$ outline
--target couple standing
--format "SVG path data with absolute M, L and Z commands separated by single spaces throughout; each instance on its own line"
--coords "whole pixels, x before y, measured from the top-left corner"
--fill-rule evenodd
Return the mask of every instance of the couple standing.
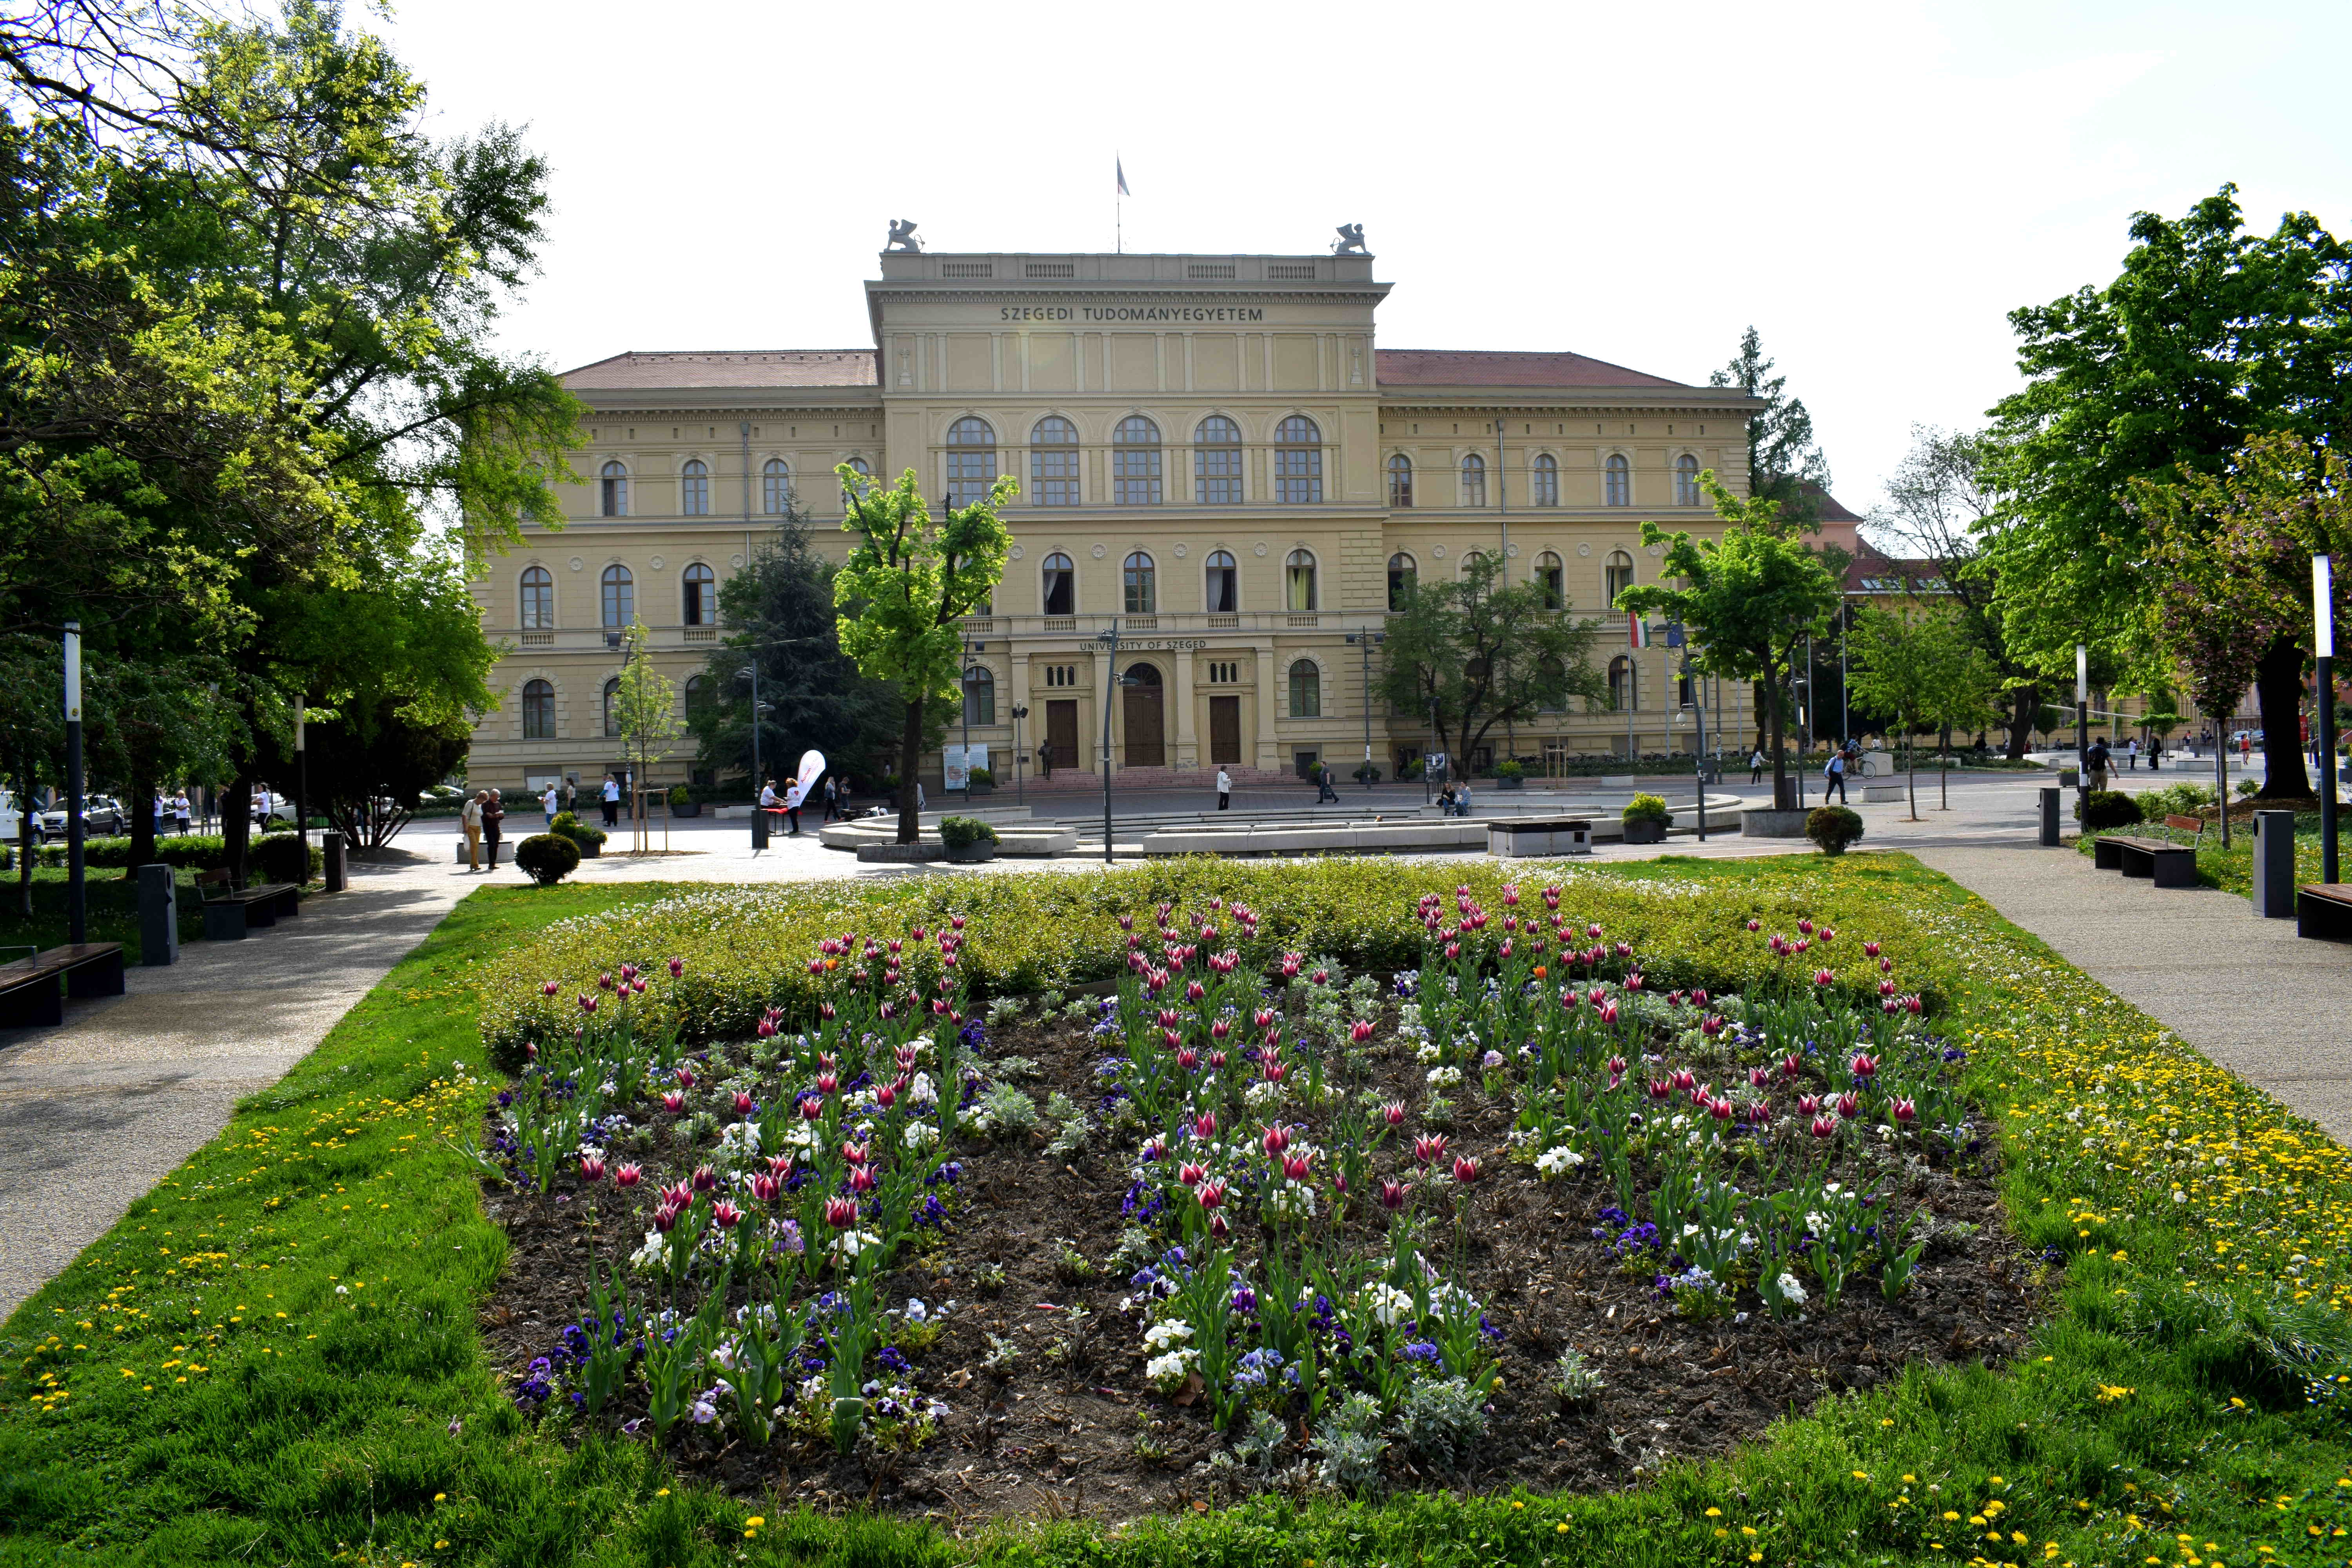
M 461 807 L 460 821 L 467 841 L 470 872 L 482 871 L 481 850 L 486 840 L 488 852 L 488 870 L 496 870 L 501 826 L 504 815 L 499 790 L 491 789 L 479 791 Z

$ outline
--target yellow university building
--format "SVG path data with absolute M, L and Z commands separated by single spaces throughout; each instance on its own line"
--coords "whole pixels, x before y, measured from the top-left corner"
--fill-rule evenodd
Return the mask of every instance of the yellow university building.
M 1331 256 L 950 254 L 893 247 L 866 287 L 874 344 L 856 349 L 624 353 L 572 371 L 565 383 L 589 409 L 562 531 L 533 531 L 476 584 L 487 635 L 511 648 L 492 679 L 502 698 L 472 742 L 471 782 L 507 788 L 600 779 L 622 754 L 605 712 L 620 669 L 612 635 L 637 619 L 684 700 L 748 700 L 742 689 L 687 691 L 719 637 L 717 584 L 744 565 L 796 497 L 824 554 L 845 554 L 836 463 L 890 479 L 911 466 L 932 498 L 977 499 L 999 474 L 1015 477 L 1011 559 L 991 612 L 970 620 L 969 735 L 1003 784 L 1035 776 L 1042 745 L 1060 770 L 1096 768 L 1108 690 L 1114 763 L 1132 783 L 1294 774 L 1310 758 L 1350 774 L 1366 747 L 1366 649 L 1406 581 L 1457 575 L 1472 553 L 1500 554 L 1511 579 L 1546 583 L 1578 614 L 1597 614 L 1659 566 L 1638 535 L 1644 519 L 1704 532 L 1718 526 L 1696 483 L 1704 468 L 1745 489 L 1747 396 L 1736 390 L 1685 384 L 1569 353 L 1391 349 L 1378 345 L 1376 316 L 1389 289 L 1352 236 Z M 1690 750 L 1694 729 L 1675 649 L 1633 649 L 1620 616 L 1596 650 L 1613 694 L 1489 737 L 1522 757 Z M 1370 709 L 1370 751 L 1385 777 L 1429 745 L 1423 717 Z M 1724 682 L 1722 718 L 1733 738 L 1749 733 L 1746 686 Z M 689 753 L 665 764 L 651 784 L 685 780 Z M 1100 635 L 1118 625 L 1117 676 Z

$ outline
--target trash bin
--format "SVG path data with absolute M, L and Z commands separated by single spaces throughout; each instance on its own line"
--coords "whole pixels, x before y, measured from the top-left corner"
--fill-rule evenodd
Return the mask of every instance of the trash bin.
M 168 965 L 176 963 L 179 946 L 174 869 L 170 865 L 157 863 L 140 866 L 137 875 L 142 966 Z
M 2294 858 L 2294 812 L 2287 810 L 2265 810 L 2253 813 L 2252 876 L 2252 912 L 2256 918 L 2288 919 L 2296 915 L 2296 892 Z
M 2060 787 L 2044 786 L 2039 789 L 2039 842 L 2042 847 L 2061 847 Z
M 771 830 L 770 815 L 766 809 L 755 805 L 751 811 L 751 846 L 755 850 L 768 848 Z
M 330 893 L 340 892 L 347 888 L 346 837 L 339 831 L 329 830 L 323 833 L 321 837 L 323 862 L 323 890 Z

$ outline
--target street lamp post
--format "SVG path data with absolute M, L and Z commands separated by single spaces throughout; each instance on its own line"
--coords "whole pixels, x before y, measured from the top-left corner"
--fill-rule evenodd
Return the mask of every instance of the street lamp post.
M 1368 792 L 1372 788 L 1371 768 L 1372 755 L 1371 746 L 1370 709 L 1372 699 L 1369 658 L 1371 647 L 1384 642 L 1385 634 L 1373 634 L 1367 629 L 1356 634 L 1349 634 L 1346 640 L 1350 644 L 1360 645 L 1362 652 L 1363 685 L 1364 766 L 1363 784 Z
M 2077 761 L 2078 817 L 2087 832 L 2087 796 L 2089 786 L 2089 773 L 2087 767 L 2087 730 L 2088 713 L 2087 692 L 2087 645 L 2079 643 L 2076 649 L 2075 674 L 2075 700 L 2077 722 Z M 2228 805 L 2225 796 L 2221 804 L 2226 844 Z
M 2313 556 L 2316 689 L 2321 766 L 2320 798 L 2322 864 L 2322 882 L 2334 885 L 2338 879 L 2338 858 L 2336 834 L 2336 748 L 2331 566 L 2330 557 L 2323 553 Z
M 1029 708 L 1016 702 L 1009 710 L 1013 724 L 1012 748 L 1016 777 L 1016 805 L 1025 804 L 1025 785 L 1024 759 L 1019 730 L 1019 722 L 1029 715 Z
M 68 874 L 68 941 L 77 947 L 88 941 L 83 784 L 83 731 L 80 632 L 79 621 L 68 621 L 63 627 L 63 655 L 66 739 L 67 827 Z M 23 809 L 32 809 L 28 799 Z

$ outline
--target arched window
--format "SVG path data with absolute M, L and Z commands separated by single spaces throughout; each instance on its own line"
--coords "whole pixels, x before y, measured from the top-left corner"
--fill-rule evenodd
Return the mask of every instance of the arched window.
M 1638 692 L 1634 664 L 1630 656 L 1621 655 L 1612 660 L 1608 670 L 1609 703 L 1612 711 L 1638 710 Z
M 683 624 L 688 626 L 717 626 L 715 575 L 707 564 L 697 563 L 688 566 L 682 574 L 683 607 Z
M 1157 505 L 1162 500 L 1162 458 L 1160 429 L 1150 418 L 1137 414 L 1122 419 L 1114 430 L 1113 477 L 1115 503 L 1121 505 Z
M 689 459 L 682 468 L 680 480 L 680 515 L 696 516 L 708 515 L 709 510 L 709 482 L 708 467 L 698 459 Z
M 1461 492 L 1460 504 L 1465 507 L 1482 507 L 1486 506 L 1486 468 L 1482 456 L 1475 454 L 1465 455 L 1460 467 Z
M 714 684 L 708 677 L 698 674 L 688 678 L 685 685 L 683 696 L 685 711 L 690 716 L 711 708 L 715 704 L 716 695 Z
M 523 738 L 527 740 L 548 740 L 555 738 L 555 696 L 551 682 L 536 679 L 526 682 L 522 693 Z
M 1317 568 L 1315 557 L 1303 548 L 1291 552 L 1286 562 L 1286 605 L 1292 612 L 1314 612 L 1317 608 Z
M 1076 427 L 1067 417 L 1049 416 L 1038 421 L 1032 432 L 1032 502 L 1040 506 L 1074 506 L 1080 503 L 1078 434 Z
M 1412 593 L 1417 580 L 1417 563 L 1409 553 L 1399 552 L 1391 555 L 1387 565 L 1388 609 L 1392 613 L 1404 611 Z
M 1531 503 L 1538 506 L 1556 506 L 1559 504 L 1559 464 L 1556 458 L 1549 454 L 1537 454 L 1530 468 Z
M 992 725 L 995 723 L 995 683 L 992 672 L 984 667 L 975 665 L 967 669 L 963 681 L 963 719 L 965 723 L 974 725 Z
M 1295 415 L 1282 420 L 1276 428 L 1275 456 L 1276 500 L 1286 503 L 1313 503 L 1323 500 L 1321 439 L 1318 426 L 1308 416 Z
M 1205 571 L 1205 608 L 1212 613 L 1231 613 L 1238 610 L 1238 576 L 1235 558 L 1228 552 L 1217 550 L 1208 557 Z
M 1611 454 L 1604 466 L 1604 504 L 1612 506 L 1630 506 L 1630 465 L 1623 454 Z
M 1128 556 L 1123 564 L 1123 601 L 1125 612 L 1129 614 L 1153 614 L 1156 610 L 1156 571 L 1151 556 L 1137 551 Z
M 1399 452 L 1388 459 L 1387 468 L 1389 481 L 1389 505 L 1392 508 L 1410 508 L 1412 504 L 1412 462 L 1407 455 Z
M 602 574 L 602 625 L 608 629 L 625 629 L 635 622 L 633 574 L 626 566 L 615 564 L 604 569 Z
M 611 460 L 603 465 L 600 475 L 600 514 L 608 517 L 625 517 L 628 515 L 628 479 L 626 468 L 617 460 Z
M 856 491 L 861 492 L 871 488 L 870 481 L 871 468 L 862 457 L 853 456 L 846 459 L 846 465 L 856 477 L 855 487 Z M 845 509 L 853 498 L 852 483 L 845 482 L 843 491 Z
M 1685 453 L 1677 458 L 1675 465 L 1676 490 L 1676 505 L 1696 506 L 1702 504 L 1702 496 L 1698 481 L 1699 463 L 1695 455 Z
M 1243 499 L 1243 458 L 1240 428 L 1233 419 L 1221 416 L 1205 417 L 1196 428 L 1194 461 L 1196 483 L 1196 501 L 1202 504 L 1239 504 Z
M 602 689 L 602 733 L 607 737 L 616 737 L 620 734 L 617 700 L 621 682 L 617 677 L 606 679 Z
M 1475 581 L 1486 561 L 1484 552 L 1475 549 L 1464 552 L 1457 563 L 1457 569 L 1465 580 Z
M 997 471 L 994 430 L 984 419 L 969 416 L 952 422 L 947 433 L 947 479 L 946 505 L 951 509 L 968 506 L 985 500 Z
M 1564 568 L 1560 557 L 1549 550 L 1538 555 L 1535 578 L 1542 595 L 1544 607 L 1549 610 L 1562 610 L 1565 606 Z
M 1059 551 L 1046 556 L 1042 567 L 1043 615 L 1066 617 L 1075 614 L 1075 573 L 1071 558 Z
M 545 568 L 534 565 L 526 569 L 520 577 L 520 627 L 525 630 L 552 629 L 554 623 L 553 577 Z
M 1288 676 L 1291 716 L 1295 718 L 1320 718 L 1320 669 L 1312 660 L 1303 658 L 1296 661 L 1289 667 Z
M 1606 608 L 1616 609 L 1618 596 L 1626 589 L 1635 584 L 1633 557 L 1621 550 L 1612 552 L 1604 564 L 1604 602 Z
M 772 458 L 765 461 L 762 470 L 762 510 L 765 515 L 779 516 L 789 513 L 792 491 L 790 468 L 782 459 Z

